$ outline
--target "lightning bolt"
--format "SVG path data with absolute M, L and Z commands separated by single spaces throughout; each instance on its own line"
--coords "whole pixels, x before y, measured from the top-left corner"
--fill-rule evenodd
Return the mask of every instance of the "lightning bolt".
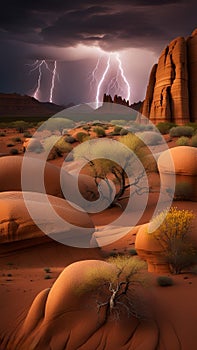
M 52 73 L 51 89 L 50 90 L 50 98 L 49 100 L 52 104 L 53 100 L 53 96 L 55 84 L 55 80 L 57 73 L 57 61 L 54 61 L 54 67 Z
M 121 86 L 121 80 L 123 80 L 124 84 L 126 87 L 126 100 L 129 101 L 131 92 L 130 90 L 130 86 L 126 77 L 122 66 L 122 62 L 119 54 L 115 52 L 116 53 L 111 53 L 109 54 L 105 70 L 104 71 L 97 86 L 96 97 L 96 108 L 100 107 L 99 106 L 99 99 L 101 91 L 101 87 L 105 80 L 106 80 L 106 76 L 111 67 L 111 58 L 112 54 L 114 55 L 118 65 L 117 68 L 116 75 L 112 77 L 110 81 L 107 86 L 106 93 L 109 94 L 110 90 L 114 90 L 115 89 L 120 91 L 123 92 L 123 88 Z M 96 81 L 95 77 L 95 73 L 97 72 L 100 61 L 99 59 L 92 73 L 92 77 L 91 84 L 93 84 L 95 80 Z
M 96 108 L 100 107 L 99 106 L 99 101 L 100 91 L 103 81 L 104 81 L 108 71 L 110 67 L 110 65 L 111 55 L 109 55 L 107 62 L 107 64 L 103 74 L 101 78 L 97 87 L 96 102 Z
M 40 91 L 43 72 L 42 68 L 43 66 L 52 74 L 50 91 L 49 96 L 49 100 L 52 104 L 53 100 L 53 97 L 55 85 L 55 84 L 56 75 L 59 81 L 59 76 L 57 72 L 57 61 L 54 61 L 54 65 L 53 70 L 51 70 L 46 60 L 40 60 L 42 61 L 37 60 L 31 64 L 29 64 L 27 65 L 32 67 L 32 68 L 29 73 L 31 73 L 37 70 L 38 71 L 38 75 L 36 87 L 33 96 L 34 98 L 39 99 L 39 95 Z
M 97 82 L 96 74 L 99 68 L 100 63 L 102 56 L 98 58 L 95 68 L 93 70 L 89 75 L 91 78 L 90 85 L 90 89 L 92 89 L 92 88 L 95 82 L 96 84 Z
M 130 86 L 125 76 L 124 71 L 122 67 L 122 63 L 119 55 L 117 52 L 116 57 L 117 62 L 118 60 L 119 69 L 121 73 L 122 78 L 124 81 L 127 87 L 127 94 L 126 101 L 129 101 L 130 97 Z

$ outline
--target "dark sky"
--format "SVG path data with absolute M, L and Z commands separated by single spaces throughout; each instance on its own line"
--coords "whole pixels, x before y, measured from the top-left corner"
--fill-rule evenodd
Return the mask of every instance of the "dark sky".
M 151 67 L 157 60 L 163 48 L 173 39 L 178 36 L 188 37 L 197 26 L 196 20 L 197 6 L 196 0 L 185 0 L 181 1 L 171 0 L 120 0 L 114 1 L 72 0 L 30 0 L 22 1 L 7 0 L 1 5 L 0 18 L 0 37 L 1 43 L 0 66 L 0 92 L 16 92 L 24 94 L 35 95 L 39 75 L 39 65 L 44 59 L 48 64 L 49 71 L 44 64 L 40 67 L 42 74 L 40 81 L 40 88 L 36 96 L 43 101 L 50 99 L 50 87 L 52 82 L 54 65 L 56 60 L 58 74 L 55 78 L 52 98 L 55 103 L 64 104 L 71 102 L 78 103 L 95 101 L 98 85 L 104 71 L 110 54 L 110 66 L 105 81 L 101 84 L 100 99 L 104 92 L 119 93 L 126 97 L 126 91 L 127 87 L 118 69 L 117 52 L 120 57 L 125 76 L 131 88 L 130 103 L 144 98 L 145 91 Z M 99 63 L 93 79 L 91 74 L 97 63 L 99 57 Z M 115 77 L 119 82 L 119 88 L 115 83 Z M 32 64 L 37 60 L 37 65 Z

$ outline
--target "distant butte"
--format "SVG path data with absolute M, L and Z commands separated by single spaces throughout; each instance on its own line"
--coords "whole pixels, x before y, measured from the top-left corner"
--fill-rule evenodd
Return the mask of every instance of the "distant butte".
M 58 112 L 66 108 L 65 106 L 60 106 L 52 103 L 46 102 L 40 102 L 34 98 L 27 95 L 22 95 L 14 93 L 10 94 L 0 93 L 0 118 L 18 118 L 22 119 L 30 117 L 41 117 L 45 118 L 49 117 Z
M 164 122 L 174 122 L 177 124 L 184 124 L 188 122 L 197 122 L 197 40 L 197 29 L 195 29 L 192 34 L 192 35 L 187 38 L 179 37 L 175 39 L 163 50 L 159 59 L 158 63 L 153 66 L 150 76 L 145 99 L 142 110 L 142 114 L 150 119 L 153 123 Z
M 142 103 L 141 101 L 134 103 L 130 105 L 129 106 L 129 101 L 127 101 L 120 96 L 116 95 L 115 94 L 114 99 L 112 98 L 110 94 L 109 95 L 105 94 L 104 94 L 103 98 L 103 102 L 106 103 L 106 102 L 109 103 L 113 103 L 123 105 L 131 108 L 140 112 L 141 112 L 142 107 Z

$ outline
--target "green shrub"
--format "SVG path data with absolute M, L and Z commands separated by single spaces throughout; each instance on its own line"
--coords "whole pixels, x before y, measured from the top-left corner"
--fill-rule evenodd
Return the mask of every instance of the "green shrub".
M 82 130 L 88 131 L 92 128 L 88 125 L 84 125 L 82 128 L 84 129 Z
M 193 136 L 192 135 L 191 142 L 191 146 L 193 147 L 197 147 L 197 134 Z
M 125 126 L 127 123 L 127 121 L 123 119 L 121 120 L 112 120 L 111 119 L 110 124 L 118 126 Z
M 122 129 L 122 127 L 117 125 L 114 127 L 113 134 L 116 135 L 120 135 L 120 133 Z
M 176 145 L 179 146 L 188 146 L 189 144 L 189 138 L 184 136 L 182 136 L 176 141 Z
M 73 137 L 69 135 L 68 135 L 64 138 L 65 142 L 66 142 L 71 144 L 76 142 L 77 140 Z
M 46 273 L 51 273 L 51 269 L 49 267 L 45 267 L 44 270 Z
M 21 143 L 22 141 L 20 137 L 15 137 L 13 138 L 12 139 L 13 142 Z
M 49 275 L 45 275 L 44 279 L 51 279 L 51 276 Z
M 61 132 L 64 130 L 62 129 L 68 129 L 73 128 L 75 124 L 74 123 L 72 120 L 66 118 L 60 117 L 53 117 L 49 119 L 48 118 L 47 122 L 40 125 L 39 130 L 46 130 L 53 131 L 57 130 Z
M 32 138 L 32 134 L 28 133 L 30 132 L 26 132 L 22 135 L 26 138 Z
M 173 137 L 177 137 L 186 136 L 191 137 L 194 133 L 194 129 L 190 126 L 176 126 L 178 127 L 174 127 L 170 129 L 170 136 Z
M 79 141 L 81 143 L 85 141 L 85 139 L 86 141 L 89 135 L 86 133 L 82 132 L 78 132 L 76 136 L 77 141 Z
M 159 133 L 152 131 L 146 131 L 148 132 L 138 133 L 137 136 L 139 136 L 142 141 L 147 145 L 155 145 L 159 144 L 163 142 L 163 138 L 160 133 Z
M 128 134 L 130 132 L 126 129 L 122 128 L 120 132 L 120 136 L 124 136 Z
M 176 124 L 169 122 L 159 122 L 156 126 L 158 130 L 159 130 L 161 134 L 168 134 L 171 128 L 175 127 L 176 125 Z
M 103 127 L 97 126 L 99 127 L 95 127 L 93 130 L 96 134 L 98 137 L 105 137 L 106 135 L 105 131 Z
M 197 131 L 197 122 L 191 122 L 187 123 L 184 125 L 192 127 L 194 130 L 195 131 Z
M 135 248 L 133 248 L 128 251 L 131 256 L 133 256 L 137 255 L 137 252 Z
M 172 286 L 173 284 L 173 279 L 167 276 L 161 276 L 157 277 L 157 284 L 160 286 L 164 287 L 168 286 Z
M 10 154 L 13 155 L 17 155 L 19 153 L 18 149 L 14 148 L 13 147 L 10 151 Z

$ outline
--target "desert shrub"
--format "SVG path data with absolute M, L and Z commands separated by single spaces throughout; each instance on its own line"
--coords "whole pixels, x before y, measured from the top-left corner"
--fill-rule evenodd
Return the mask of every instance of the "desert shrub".
M 15 145 L 13 143 L 9 143 L 5 146 L 9 147 L 13 147 Z
M 76 142 L 77 140 L 72 136 L 68 135 L 64 138 L 65 142 L 66 142 L 71 144 Z
M 120 135 L 120 133 L 122 129 L 122 127 L 117 125 L 114 127 L 113 134 L 116 135 Z
M 193 192 L 193 188 L 191 184 L 187 182 L 178 182 L 180 183 L 176 183 L 175 190 L 175 199 L 178 200 L 190 200 Z
M 195 257 L 195 250 L 192 244 L 189 234 L 194 216 L 193 212 L 188 210 L 179 210 L 172 206 L 169 210 L 165 210 L 163 211 L 151 221 L 150 228 L 151 226 L 151 231 L 155 239 L 157 239 L 162 248 L 163 248 L 164 254 L 171 270 L 173 273 L 178 274 L 185 268 L 189 266 L 194 263 Z M 154 226 L 156 228 L 154 231 Z
M 98 137 L 105 137 L 106 135 L 105 131 L 103 127 L 98 126 L 93 129 L 93 130 L 96 134 Z
M 138 133 L 137 136 L 139 136 L 146 145 L 155 145 L 159 144 L 163 142 L 163 138 L 160 133 L 155 132 L 151 131 L 146 131 L 148 132 Z
M 124 120 L 112 120 L 111 119 L 110 124 L 118 126 L 125 126 L 127 123 L 127 121 L 123 119 Z
M 78 132 L 76 136 L 77 141 L 79 141 L 81 143 L 88 139 L 88 137 L 87 133 L 82 132 Z
M 137 252 L 135 248 L 133 248 L 128 251 L 131 256 L 133 256 L 137 255 Z
M 41 124 L 39 130 L 46 130 L 53 131 L 57 130 L 61 132 L 65 129 L 73 128 L 75 124 L 74 123 L 72 120 L 64 118 L 56 117 L 52 118 L 51 118 L 45 123 Z
M 55 151 L 58 156 L 61 156 L 62 153 L 69 153 L 72 149 L 72 145 L 67 142 L 66 142 L 64 137 L 59 138 L 58 136 L 54 135 L 53 135 L 44 140 L 44 148 L 46 151 L 53 150 Z
M 13 147 L 10 151 L 10 154 L 13 155 L 17 155 L 19 153 L 18 149 L 14 148 Z
M 88 125 L 84 125 L 82 128 L 84 129 L 82 130 L 88 131 L 92 128 Z
M 29 122 L 23 121 L 24 120 L 20 120 L 18 121 L 12 122 L 12 126 L 20 133 L 24 133 L 24 131 L 30 127 L 30 126 Z
M 51 276 L 49 275 L 45 275 L 44 279 L 51 279 Z
M 188 146 L 189 144 L 189 138 L 184 136 L 183 136 L 179 137 L 180 138 L 176 141 L 176 145 L 179 146 Z
M 68 153 L 72 150 L 72 146 L 62 138 L 60 138 L 55 145 L 55 148 L 59 150 L 60 152 L 64 153 Z
M 99 267 L 90 268 L 85 270 L 86 278 L 86 282 L 81 284 L 75 291 L 78 296 L 87 292 L 90 292 L 95 298 L 95 305 L 97 305 L 98 313 L 102 310 L 106 313 L 106 317 L 109 317 L 109 315 L 116 316 L 116 318 L 120 318 L 122 314 L 126 312 L 127 317 L 134 316 L 139 319 L 143 318 L 145 314 L 144 306 L 135 287 L 138 285 L 143 285 L 146 280 L 144 272 L 146 265 L 143 261 L 136 257 L 120 255 L 114 257 L 110 257 L 107 261 L 110 265 Z
M 51 269 L 47 267 L 45 267 L 44 270 L 46 273 L 51 273 Z
M 156 126 L 158 130 L 159 130 L 161 134 L 168 134 L 171 128 L 176 127 L 176 124 L 169 122 L 159 122 Z
M 194 129 L 190 126 L 176 126 L 178 127 L 174 127 L 170 129 L 170 136 L 173 137 L 179 137 L 184 136 L 191 137 L 194 133 Z
M 0 132 L 0 137 L 3 137 L 7 134 L 5 132 Z
M 126 129 L 122 128 L 120 131 L 120 136 L 124 136 L 128 134 L 130 132 Z
M 119 141 L 125 145 L 130 149 L 134 151 L 136 154 L 137 152 L 140 148 L 144 146 L 144 144 L 142 140 L 137 136 L 134 134 L 128 133 L 127 135 L 123 136 L 122 135 L 119 139 Z
M 191 142 L 191 146 L 193 147 L 197 147 L 197 134 L 193 136 L 192 135 Z
M 173 279 L 167 276 L 161 276 L 157 277 L 157 284 L 160 286 L 164 287 L 168 286 L 172 286 L 173 284 Z
M 33 135 L 28 132 L 26 132 L 22 135 L 26 138 L 31 138 L 32 136 Z
M 189 122 L 184 125 L 189 126 L 193 128 L 195 132 L 196 130 L 197 132 L 197 122 Z
M 20 137 L 15 137 L 13 138 L 12 139 L 13 142 L 21 143 L 22 141 Z

